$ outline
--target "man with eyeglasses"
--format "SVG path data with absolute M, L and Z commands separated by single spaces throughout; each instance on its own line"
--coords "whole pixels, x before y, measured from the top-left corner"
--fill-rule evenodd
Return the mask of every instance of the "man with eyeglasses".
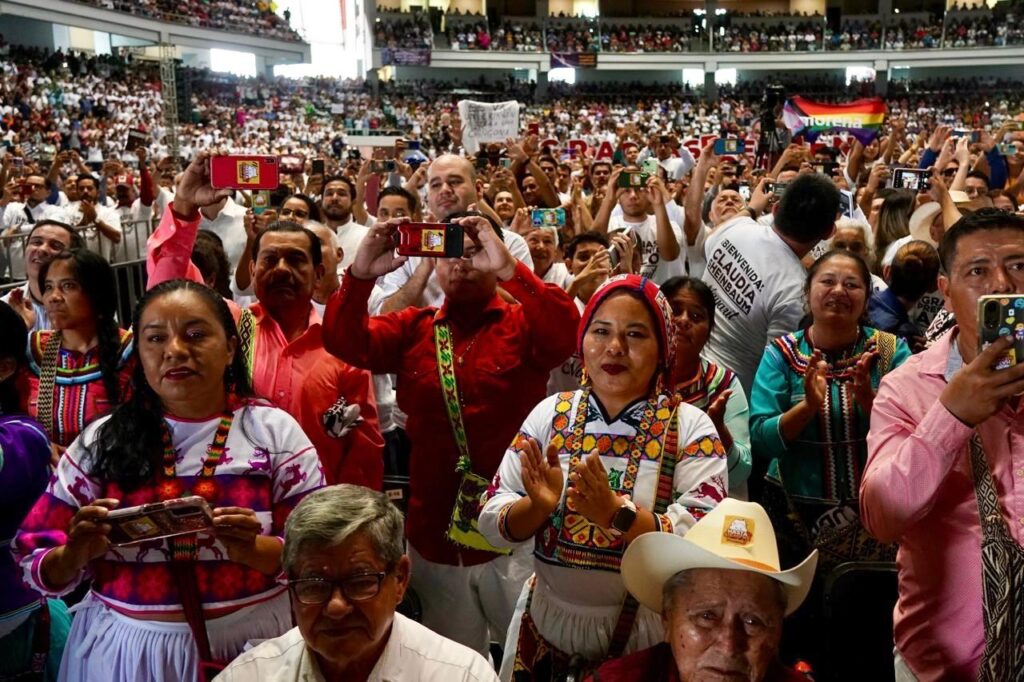
M 84 241 L 79 233 L 68 225 L 54 220 L 43 219 L 32 225 L 25 241 L 23 260 L 15 264 L 16 270 L 26 278 L 24 285 L 11 291 L 3 300 L 12 306 L 23 318 L 29 331 L 34 331 L 51 328 L 38 280 L 39 271 L 58 254 L 71 248 L 79 248 L 84 245 Z
M 436 633 L 395 611 L 409 586 L 411 566 L 404 549 L 402 514 L 384 494 L 361 487 L 347 484 L 323 488 L 302 499 L 287 520 L 282 564 L 288 581 L 296 627 L 280 637 L 268 640 L 237 658 L 216 678 L 217 682 L 288 679 L 293 680 L 387 680 L 392 681 L 441 680 L 456 682 L 497 682 L 496 673 L 479 654 Z

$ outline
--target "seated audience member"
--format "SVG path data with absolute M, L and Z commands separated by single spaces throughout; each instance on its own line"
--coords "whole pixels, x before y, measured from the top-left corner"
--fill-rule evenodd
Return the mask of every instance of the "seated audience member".
M 16 380 L 17 370 L 25 364 L 24 350 L 27 340 L 26 327 L 19 315 L 7 304 L 0 305 L 0 377 L 0 511 L 0 538 L 11 538 L 46 487 L 50 474 L 51 449 L 48 438 L 39 424 L 22 413 Z M 67 605 L 59 599 L 42 599 L 40 594 L 25 584 L 18 563 L 8 550 L 0 553 L 0 679 L 51 682 L 57 681 L 64 647 L 71 621 Z
M 289 515 L 286 525 L 282 571 L 287 575 L 295 627 L 280 637 L 266 641 L 238 657 L 216 678 L 216 682 L 247 682 L 261 680 L 386 680 L 396 682 L 494 682 L 498 679 L 490 665 L 477 653 L 440 635 L 395 611 L 409 586 L 411 563 L 405 551 L 403 515 L 384 494 L 349 484 L 326 487 L 306 497 Z
M 777 205 L 773 226 L 760 225 L 750 217 L 739 216 L 721 225 L 707 237 L 705 248 L 708 259 L 703 279 L 715 295 L 719 314 L 706 351 L 706 357 L 718 365 L 733 369 L 749 396 L 765 346 L 772 340 L 796 330 L 803 315 L 805 270 L 800 260 L 822 240 L 831 237 L 840 206 L 840 192 L 831 180 L 819 174 L 804 174 L 792 181 Z
M 294 419 L 282 410 L 252 399 L 234 322 L 222 297 L 203 285 L 176 279 L 149 290 L 137 305 L 132 327 L 141 330 L 132 354 L 131 396 L 108 416 L 91 423 L 61 457 L 47 489 L 22 524 L 13 544 L 27 583 L 42 594 L 55 597 L 68 595 L 91 575 L 91 585 L 74 618 L 62 667 L 61 680 L 87 682 L 110 680 L 197 681 L 200 664 L 233 659 L 249 639 L 279 636 L 291 626 L 286 589 L 275 581 L 281 569 L 283 520 L 303 495 L 324 485 L 316 450 Z M 212 510 L 212 525 L 199 533 L 172 538 L 158 537 L 116 547 L 111 523 L 103 522 L 111 510 L 193 496 L 201 496 Z
M 894 626 L 896 680 L 1016 680 L 1022 668 L 1018 614 L 1024 610 L 1024 563 L 1021 559 L 1021 531 L 1024 508 L 1014 491 L 1019 488 L 1020 425 L 1024 416 L 1024 406 L 1018 397 L 1024 390 L 1024 362 L 1001 370 L 994 367 L 1015 340 L 1009 334 L 979 352 L 977 305 L 981 295 L 1024 295 L 1024 217 L 993 209 L 982 209 L 964 217 L 944 235 L 940 248 L 942 271 L 938 282 L 958 326 L 883 380 L 873 404 L 871 430 L 868 436 L 868 459 L 861 484 L 860 507 L 865 527 L 882 542 L 899 542 L 898 560 L 900 588 Z
M 643 605 L 661 614 L 666 639 L 656 646 L 606 663 L 596 670 L 588 682 L 698 682 L 726 680 L 741 682 L 806 682 L 807 677 L 784 666 L 777 660 L 785 616 L 792 614 L 809 594 L 817 563 L 816 550 L 789 570 L 781 570 L 774 531 L 766 511 L 758 504 L 726 498 L 682 536 L 661 533 L 644 535 L 631 543 L 622 561 L 622 575 L 627 588 Z
M 729 496 L 744 499 L 748 496 L 746 483 L 752 467 L 749 427 L 749 404 L 735 374 L 727 368 L 721 367 L 701 357 L 701 353 L 715 325 L 715 296 L 702 280 L 686 277 L 669 279 L 661 288 L 671 307 L 675 323 L 675 354 L 669 385 L 681 400 L 702 410 L 710 417 L 727 453 Z
M 39 274 L 42 268 L 61 252 L 84 247 L 84 242 L 78 232 L 66 224 L 51 220 L 40 220 L 31 226 L 25 241 L 23 265 L 20 269 L 26 280 L 23 286 L 11 290 L 3 299 L 19 312 L 30 332 L 52 328 L 43 299 L 42 285 L 39 280 Z M 16 267 L 14 273 L 20 272 Z
M 924 340 L 921 329 L 909 320 L 908 311 L 912 310 L 923 295 L 935 289 L 939 270 L 939 257 L 935 249 L 926 242 L 915 240 L 904 243 L 898 248 L 891 264 L 885 267 L 889 288 L 870 297 L 868 304 L 868 314 L 872 326 L 881 331 L 892 333 L 901 338 L 916 352 L 924 349 Z

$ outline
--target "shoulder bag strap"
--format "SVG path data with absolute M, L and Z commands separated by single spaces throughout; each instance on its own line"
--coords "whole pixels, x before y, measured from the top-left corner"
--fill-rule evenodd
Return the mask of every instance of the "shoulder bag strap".
M 61 332 L 54 330 L 49 337 L 43 352 L 40 368 L 40 374 L 37 398 L 37 419 L 49 435 L 51 441 L 56 441 L 56 429 L 53 420 L 54 390 L 58 356 L 62 338 Z
M 678 441 L 679 412 L 678 407 L 671 412 L 668 422 L 658 477 L 655 502 L 652 510 L 654 514 L 664 514 L 672 500 L 674 488 L 674 473 L 679 460 Z M 610 643 L 607 658 L 618 658 L 622 656 L 629 641 L 639 606 L 638 600 L 631 594 L 627 592 Z
M 205 617 L 199 596 L 199 589 L 195 571 L 197 562 L 190 560 L 173 560 L 168 562 L 176 585 L 189 627 L 194 637 L 201 661 L 206 662 L 213 661 L 207 630 Z
M 28 224 L 34 224 L 36 221 L 30 209 L 27 204 L 23 205 L 23 210 L 26 216 Z
M 247 308 L 242 308 L 238 322 L 239 342 L 244 363 L 248 377 L 251 384 L 254 374 L 255 325 L 254 314 Z
M 453 362 L 453 346 L 451 332 L 449 326 L 443 322 L 436 322 L 434 326 L 434 334 L 438 371 L 441 388 L 450 424 L 459 452 L 458 471 L 463 472 L 471 471 L 471 462 L 469 448 L 461 412 L 460 402 Z
M 878 367 L 880 377 L 888 372 L 894 357 L 897 345 L 897 337 L 889 333 L 879 331 L 876 340 L 876 349 L 879 355 Z

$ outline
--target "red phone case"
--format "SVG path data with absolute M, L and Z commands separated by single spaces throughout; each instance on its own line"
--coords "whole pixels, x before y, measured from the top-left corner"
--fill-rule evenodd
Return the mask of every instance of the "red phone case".
M 399 242 L 396 249 L 400 255 L 407 256 L 453 258 L 461 257 L 463 253 L 463 231 L 461 225 L 446 223 L 404 223 L 399 226 Z
M 211 185 L 216 189 L 273 190 L 279 186 L 279 159 L 275 156 L 251 155 L 253 156 L 215 156 L 210 158 L 210 167 Z

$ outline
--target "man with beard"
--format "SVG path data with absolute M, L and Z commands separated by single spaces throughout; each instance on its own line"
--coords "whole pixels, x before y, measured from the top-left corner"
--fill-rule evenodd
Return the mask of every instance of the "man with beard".
M 80 234 L 68 225 L 53 220 L 43 219 L 33 224 L 25 242 L 24 261 L 19 267 L 27 279 L 23 286 L 13 290 L 3 299 L 24 318 L 29 332 L 51 328 L 39 283 L 39 273 L 43 265 L 50 262 L 57 254 L 72 248 L 80 248 L 84 245 Z
M 64 207 L 53 206 L 45 213 L 45 217 L 66 223 L 76 228 L 82 228 L 86 246 L 113 262 L 117 246 L 122 241 L 122 230 L 120 217 L 115 210 L 104 205 L 99 198 L 99 181 L 92 175 L 83 174 L 78 177 L 77 186 L 79 200 Z
M 353 202 L 356 196 L 356 188 L 350 179 L 340 175 L 334 175 L 325 180 L 322 195 L 321 208 L 324 224 L 337 235 L 338 245 L 344 253 L 340 266 L 342 270 L 348 267 L 354 257 L 360 243 L 370 229 L 355 221 L 353 215 Z
M 294 417 L 316 447 L 329 485 L 345 481 L 381 490 L 383 483 L 383 448 L 369 373 L 346 364 L 324 351 L 321 321 L 312 304 L 312 295 L 323 274 L 322 244 L 314 233 L 294 222 L 280 221 L 270 225 L 254 239 L 250 272 L 258 302 L 237 315 L 241 350 L 245 354 L 255 392 L 271 400 Z M 200 207 L 218 203 L 231 190 L 215 190 L 210 184 L 207 152 L 201 152 L 183 174 L 175 198 L 151 240 L 151 252 L 191 253 L 199 221 Z M 161 279 L 184 277 L 203 282 L 196 268 L 183 258 L 184 265 L 178 273 L 162 267 L 159 278 L 150 277 L 150 289 Z
M 402 267 L 404 259 L 395 255 L 394 242 L 401 220 L 377 223 L 363 242 L 338 291 L 327 304 L 324 338 L 331 351 L 346 361 L 377 373 L 397 373 L 397 401 L 408 417 L 406 428 L 411 445 L 408 537 L 413 569 L 412 585 L 422 600 L 424 625 L 487 656 L 489 641 L 503 642 L 523 583 L 532 568 L 522 551 L 508 556 L 492 548 L 478 531 L 468 530 L 457 541 L 449 536 L 449 526 L 475 528 L 479 505 L 460 498 L 460 488 L 474 478 L 486 487 L 524 418 L 543 396 L 550 371 L 572 354 L 579 313 L 570 298 L 557 286 L 543 283 L 526 264 L 517 261 L 489 220 L 477 214 L 453 213 L 454 208 L 476 194 L 466 160 L 444 155 L 431 166 L 430 188 L 431 209 L 465 229 L 463 258 L 437 258 L 434 270 L 443 295 L 441 307 L 411 308 L 372 317 L 366 311 L 375 280 Z M 498 295 L 498 282 L 519 304 L 510 304 Z M 439 353 L 438 344 L 451 344 L 451 354 Z M 467 516 L 453 523 L 453 513 Z
M 410 306 L 430 306 L 439 307 L 444 301 L 444 295 L 434 271 L 434 259 L 413 257 L 408 259 L 395 270 L 386 274 L 380 281 L 380 287 L 371 301 L 371 310 L 385 313 L 398 311 Z M 471 162 L 464 158 L 446 153 L 434 161 L 428 170 L 428 210 L 438 221 L 445 222 L 450 215 L 476 207 L 478 200 L 475 171 Z M 525 239 L 511 230 L 502 230 L 503 241 L 513 256 L 532 269 L 533 263 Z

